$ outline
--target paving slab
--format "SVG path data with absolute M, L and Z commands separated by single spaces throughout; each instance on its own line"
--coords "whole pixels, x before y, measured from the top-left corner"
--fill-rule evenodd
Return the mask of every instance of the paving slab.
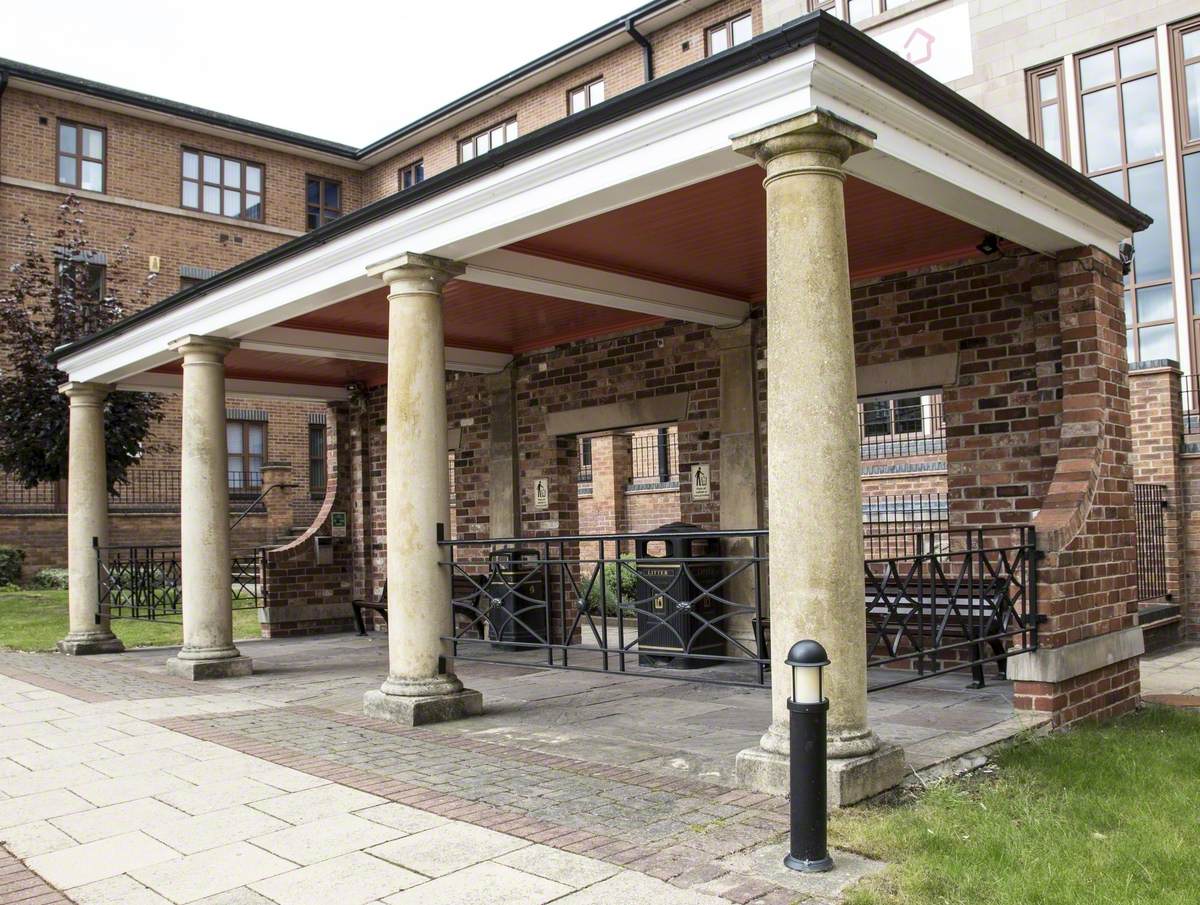
M 430 877 L 439 877 L 526 846 L 528 842 L 514 836 L 459 822 L 452 822 L 368 849 L 371 854 Z
M 319 819 L 251 838 L 251 842 L 261 848 L 301 865 L 308 865 L 379 845 L 404 835 L 400 830 L 347 813 Z
M 170 905 L 169 901 L 126 875 L 122 875 L 73 888 L 70 897 L 79 905 Z
M 492 859 L 497 863 L 577 889 L 591 885 L 618 873 L 621 869 L 608 863 L 535 843 Z
M 27 860 L 28 866 L 57 888 L 65 890 L 122 874 L 129 871 L 168 860 L 178 855 L 174 850 L 140 832 L 132 832 L 36 856 Z
M 156 824 L 144 828 L 146 832 L 183 854 L 191 854 L 270 833 L 292 825 L 243 804 L 194 816 L 181 815 L 180 819 Z
M 384 798 L 339 785 L 324 785 L 293 793 L 278 795 L 252 804 L 255 808 L 293 824 L 299 824 L 339 814 L 347 813 L 385 803 Z
M 489 905 L 538 905 L 557 900 L 571 892 L 571 887 L 492 862 L 474 865 L 383 899 L 387 905 L 478 905 L 485 902 Z
M 178 905 L 231 890 L 295 869 L 296 865 L 245 842 L 238 842 L 194 854 L 163 861 L 152 866 L 128 871 L 131 877 Z
M 326 902 L 341 905 L 361 905 L 426 882 L 426 878 L 388 862 L 360 852 L 351 852 L 252 884 L 251 888 L 279 905 L 319 905 Z M 496 901 L 485 896 L 477 903 Z M 432 905 L 432 900 L 422 899 L 423 905 Z
M 68 834 L 80 843 L 91 842 L 168 823 L 186 817 L 184 813 L 152 798 L 143 798 L 55 818 L 50 821 L 56 828 Z

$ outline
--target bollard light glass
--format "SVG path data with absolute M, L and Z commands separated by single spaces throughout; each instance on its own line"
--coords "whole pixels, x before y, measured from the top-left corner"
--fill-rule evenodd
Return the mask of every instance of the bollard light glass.
M 823 647 L 816 641 L 804 640 L 794 644 L 789 651 L 786 663 L 791 668 L 792 680 L 792 700 L 798 704 L 820 704 L 823 700 L 823 668 L 830 663 Z

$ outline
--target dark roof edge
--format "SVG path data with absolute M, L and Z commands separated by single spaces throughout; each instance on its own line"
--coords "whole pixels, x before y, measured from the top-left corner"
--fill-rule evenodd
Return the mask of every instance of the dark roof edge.
M 262 268 L 300 254 L 359 227 L 419 203 L 484 174 L 564 141 L 812 44 L 828 47 L 907 95 L 953 121 L 1134 232 L 1146 228 L 1151 219 L 921 71 L 850 26 L 823 12 L 808 14 L 743 44 L 628 90 L 582 112 L 555 121 L 488 154 L 435 175 L 408 190 L 390 195 L 222 272 L 208 280 L 131 315 L 93 335 L 58 348 L 48 357 L 54 362 Z
M 129 90 L 6 59 L 0 58 L 0 74 L 26 80 L 150 110 L 293 145 L 348 159 L 354 159 L 356 152 L 354 147 L 232 116 L 214 111 Z

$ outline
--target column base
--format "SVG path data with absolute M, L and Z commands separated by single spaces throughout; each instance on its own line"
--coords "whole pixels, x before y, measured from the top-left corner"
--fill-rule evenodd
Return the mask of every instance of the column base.
M 111 632 L 90 634 L 69 634 L 58 642 L 56 646 L 61 653 L 72 656 L 113 653 L 120 653 L 125 650 L 123 642 Z
M 203 660 L 183 659 L 179 657 L 171 658 L 166 661 L 167 672 L 171 675 L 194 681 L 213 679 L 244 677 L 253 674 L 252 659 L 239 654 L 233 657 Z
M 397 723 L 410 727 L 465 718 L 480 715 L 483 709 L 483 701 L 481 692 L 468 689 L 463 689 L 452 693 L 431 695 L 407 696 L 386 694 L 381 690 L 370 690 L 363 695 L 363 713 L 369 717 Z
M 903 749 L 894 744 L 882 743 L 873 753 L 854 757 L 829 759 L 827 773 L 827 796 L 829 809 L 844 807 L 872 797 L 899 785 L 905 774 L 905 761 Z M 788 756 L 755 747 L 740 751 L 736 759 L 735 778 L 739 787 L 777 796 L 787 796 L 790 790 L 790 761 Z

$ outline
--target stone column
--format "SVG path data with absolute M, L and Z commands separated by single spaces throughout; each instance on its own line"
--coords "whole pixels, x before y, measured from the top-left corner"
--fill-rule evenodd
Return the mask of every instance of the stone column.
M 181 470 L 181 517 L 180 521 L 183 627 L 183 645 L 177 657 L 167 660 L 168 672 L 192 680 L 250 675 L 252 667 L 251 659 L 242 656 L 232 641 L 232 581 L 225 404 L 225 356 L 237 343 L 220 337 L 188 336 L 170 344 L 183 358 Z
M 489 536 L 495 538 L 512 538 L 520 534 L 520 500 L 517 447 L 515 376 L 515 368 L 510 367 L 496 374 L 486 375 L 485 381 L 490 397 L 489 464 Z
M 758 746 L 738 754 L 737 773 L 739 783 L 759 791 L 786 794 L 788 782 L 790 670 L 784 662 L 791 644 L 810 637 L 824 645 L 832 662 L 826 671 L 829 755 L 829 802 L 836 807 L 855 802 L 897 784 L 903 775 L 903 753 L 898 747 L 882 745 L 866 723 L 866 642 L 855 360 L 843 189 L 845 160 L 872 145 L 874 135 L 823 110 L 815 109 L 734 139 L 734 149 L 755 158 L 766 171 L 768 484 L 775 503 L 770 511 L 771 559 L 772 724 Z
M 389 315 L 386 460 L 386 562 L 387 566 L 389 673 L 381 688 L 364 695 L 364 712 L 369 716 L 415 725 L 479 714 L 482 710 L 482 695 L 465 689 L 453 673 L 448 644 L 441 639 L 451 631 L 451 581 L 438 544 L 439 526 L 449 525 L 448 453 L 442 291 L 444 284 L 465 270 L 460 264 L 434 257 L 408 253 L 369 272 L 389 285 Z
M 59 389 L 69 399 L 68 512 L 69 633 L 56 645 L 64 654 L 77 655 L 120 652 L 124 649 L 121 641 L 112 634 L 107 619 L 97 621 L 99 609 L 99 577 L 94 538 L 102 546 L 107 544 L 108 530 L 106 457 L 104 430 L 104 401 L 111 387 L 103 384 L 72 382 Z

